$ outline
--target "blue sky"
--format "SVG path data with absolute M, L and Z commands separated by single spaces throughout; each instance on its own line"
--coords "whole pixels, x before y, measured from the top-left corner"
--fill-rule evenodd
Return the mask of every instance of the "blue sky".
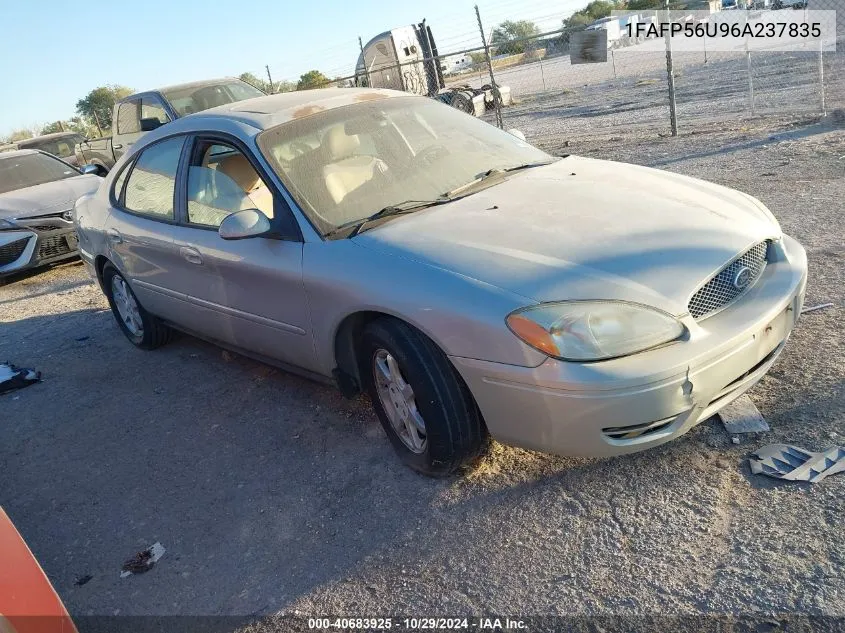
M 252 72 L 263 77 L 269 64 L 274 80 L 295 78 L 313 67 L 332 77 L 351 73 L 357 58 L 359 34 L 364 41 L 385 30 L 426 20 L 431 26 L 441 54 L 480 44 L 472 0 L 427 0 L 419 2 L 372 0 L 308 0 L 299 3 L 288 0 L 162 0 L 89 2 L 82 0 L 0 0 L 3 27 L 0 46 L 0 137 L 20 127 L 31 127 L 75 115 L 75 102 L 93 88 L 105 84 L 123 84 L 138 91 L 188 81 Z M 546 30 L 558 28 L 561 20 L 588 0 L 478 0 L 486 32 L 505 19 L 532 19 Z

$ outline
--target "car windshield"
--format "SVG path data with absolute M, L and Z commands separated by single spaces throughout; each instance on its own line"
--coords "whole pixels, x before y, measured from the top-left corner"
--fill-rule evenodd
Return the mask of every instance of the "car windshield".
M 163 91 L 162 94 L 180 116 L 185 116 L 192 113 L 235 102 L 258 97 L 265 96 L 263 92 L 240 80 L 232 80 L 215 84 L 177 88 Z
M 74 145 L 84 140 L 81 135 L 70 135 L 62 137 L 47 139 L 36 139 L 20 142 L 18 146 L 22 149 L 38 149 L 62 158 L 67 158 L 74 155 Z
M 4 157 L 0 157 L 0 194 L 80 175 L 79 172 L 70 166 L 52 157 L 39 153 L 33 153 Z
M 268 129 L 259 135 L 258 143 L 262 152 L 315 225 L 325 235 L 340 226 L 366 218 L 383 209 L 411 200 L 418 201 L 435 200 L 493 170 L 505 170 L 523 165 L 550 162 L 553 157 L 514 136 L 478 119 L 431 99 L 418 97 L 400 97 L 366 101 L 321 112 Z

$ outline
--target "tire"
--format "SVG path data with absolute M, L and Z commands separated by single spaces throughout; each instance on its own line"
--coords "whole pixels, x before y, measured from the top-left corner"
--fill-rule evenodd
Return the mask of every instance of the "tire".
M 104 291 L 118 326 L 129 341 L 138 348 L 152 350 L 162 346 L 170 341 L 173 335 L 173 331 L 156 317 L 147 312 L 139 303 L 127 281 L 110 262 L 104 266 L 102 274 Z M 115 280 L 122 286 L 137 308 L 137 316 L 132 319 L 134 325 L 134 318 L 140 319 L 141 329 L 132 330 L 133 325 L 128 325 L 126 321 L 122 315 L 115 296 Z
M 368 324 L 363 333 L 359 354 L 361 375 L 378 417 L 394 448 L 404 463 L 414 470 L 429 476 L 445 476 L 485 452 L 489 446 L 489 436 L 478 408 L 470 392 L 445 355 L 433 341 L 406 323 L 390 317 L 382 317 Z M 380 376 L 378 372 L 390 363 L 391 356 L 405 384 L 410 386 L 413 404 L 409 408 L 419 414 L 424 422 L 424 441 L 413 450 L 407 437 L 403 438 L 391 422 L 391 413 L 397 420 L 397 407 L 408 401 L 398 395 L 398 390 L 391 393 L 386 392 L 384 373 Z M 401 431 L 408 436 L 415 435 L 406 427 Z M 400 401 L 398 406 L 390 402 L 394 395 Z M 420 439 L 419 426 L 415 438 Z M 381 380 L 382 388 L 376 384 Z

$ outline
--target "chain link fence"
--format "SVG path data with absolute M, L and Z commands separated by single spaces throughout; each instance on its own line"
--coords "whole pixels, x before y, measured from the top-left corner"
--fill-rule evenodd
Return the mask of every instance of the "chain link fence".
M 556 148 L 582 136 L 615 138 L 633 132 L 672 133 L 669 76 L 667 69 L 667 43 L 664 37 L 627 36 L 624 30 L 610 39 L 606 61 L 574 64 L 570 43 L 572 32 L 562 29 L 520 38 L 491 41 L 492 25 L 485 25 L 476 6 L 477 31 L 453 37 L 437 45 L 426 22 L 388 31 L 365 42 L 359 37 L 360 56 L 353 72 L 308 87 L 368 86 L 394 89 L 434 97 L 507 129 L 518 128 L 541 147 Z M 771 0 L 755 0 L 757 8 L 747 19 L 796 19 L 797 11 L 836 10 L 835 36 L 788 50 L 720 50 L 707 38 L 700 38 L 700 49 L 671 51 L 675 114 L 679 132 L 700 130 L 721 122 L 770 117 L 812 119 L 831 114 L 839 120 L 845 107 L 845 0 L 809 0 L 800 8 L 776 8 L 791 0 L 772 0 L 776 4 L 764 8 Z M 681 20 L 709 20 L 709 11 L 682 13 Z M 638 12 L 638 20 L 661 21 L 662 11 Z M 678 20 L 679 11 L 672 11 L 671 20 Z

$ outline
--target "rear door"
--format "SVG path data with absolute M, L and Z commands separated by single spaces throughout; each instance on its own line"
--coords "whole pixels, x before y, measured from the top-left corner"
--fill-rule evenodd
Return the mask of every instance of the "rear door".
M 141 111 L 141 96 L 128 99 L 120 103 L 117 108 L 116 119 L 112 141 L 115 162 L 142 136 L 140 125 Z
M 162 140 L 144 149 L 134 161 L 126 166 L 116 179 L 112 195 L 112 210 L 105 226 L 110 258 L 126 278 L 142 306 L 153 314 L 178 322 L 184 315 L 185 300 L 174 290 L 173 275 L 182 259 L 171 234 L 176 222 L 175 205 L 176 176 L 185 138 L 180 136 Z
M 178 291 L 186 295 L 193 314 L 192 321 L 198 333 L 251 352 L 306 369 L 317 369 L 310 329 L 302 273 L 302 241 L 294 218 L 283 200 L 269 188 L 249 150 L 232 139 L 197 137 L 190 148 L 185 164 L 187 170 L 182 179 L 185 190 L 180 192 L 183 204 L 181 222 L 173 231 L 175 245 L 180 255 L 174 280 Z M 241 240 L 223 240 L 216 231 L 223 219 L 232 212 L 256 207 L 269 217 L 281 237 L 259 237 Z

